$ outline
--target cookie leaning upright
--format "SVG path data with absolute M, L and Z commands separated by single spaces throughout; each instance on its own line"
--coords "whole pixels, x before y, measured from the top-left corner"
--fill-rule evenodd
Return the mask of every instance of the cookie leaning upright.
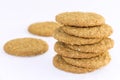
M 56 17 L 56 21 L 62 24 L 63 26 L 55 30 L 53 37 L 58 40 L 55 44 L 54 49 L 57 53 L 57 54 L 53 59 L 53 63 L 55 67 L 64 71 L 75 73 L 84 73 L 93 71 L 98 69 L 106 65 L 110 62 L 111 58 L 109 54 L 108 50 L 112 48 L 114 44 L 113 40 L 111 38 L 107 38 L 112 34 L 113 31 L 111 26 L 105 23 L 105 21 L 104 17 L 96 13 L 88 12 L 67 12 L 59 14 Z
M 70 26 L 84 27 L 88 27 L 89 26 L 90 27 L 104 24 L 105 23 L 105 19 L 100 15 L 95 13 L 89 12 L 67 12 L 59 14 L 56 16 L 56 21 L 62 24 Z

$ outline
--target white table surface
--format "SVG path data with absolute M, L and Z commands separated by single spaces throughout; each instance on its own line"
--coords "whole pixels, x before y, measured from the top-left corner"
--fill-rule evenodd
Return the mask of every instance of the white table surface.
M 120 45 L 120 7 L 119 0 L 0 0 L 0 80 L 119 80 L 120 78 L 120 55 L 119 51 Z M 111 37 L 112 38 L 114 39 L 115 43 L 114 48 L 110 49 L 110 53 L 112 57 L 110 64 L 105 67 L 93 72 L 84 74 L 75 74 L 64 72 L 55 68 L 52 63 L 52 61 L 53 57 L 56 53 L 53 48 L 56 40 L 54 38 L 50 37 L 41 37 L 30 34 L 27 30 L 28 26 L 32 23 L 36 22 L 49 21 L 55 21 L 55 15 L 62 12 L 66 12 L 69 11 L 76 11 L 95 12 L 100 14 L 104 16 L 107 24 L 111 25 L 114 31 L 114 32 Z M 49 49 L 45 54 L 33 57 L 18 57 L 9 55 L 4 52 L 3 47 L 4 43 L 9 40 L 16 38 L 21 38 L 23 37 L 30 37 L 39 38 L 45 40 L 49 45 Z

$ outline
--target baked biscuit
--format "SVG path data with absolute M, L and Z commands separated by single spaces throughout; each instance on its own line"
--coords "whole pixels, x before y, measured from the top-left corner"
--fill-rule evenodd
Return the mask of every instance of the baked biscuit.
M 64 61 L 60 55 L 56 55 L 53 60 L 53 63 L 55 67 L 61 70 L 68 72 L 75 73 L 80 73 L 78 74 L 83 73 L 85 73 L 90 72 L 95 70 L 97 69 L 92 69 L 80 67 L 77 67 L 69 64 Z
M 48 49 L 48 46 L 46 42 L 40 39 L 30 38 L 19 38 L 17 39 L 11 40 L 7 42 L 4 46 L 4 48 L 5 52 L 12 55 L 21 56 L 32 56 L 45 53 Z
M 62 30 L 68 34 L 80 37 L 89 38 L 105 38 L 111 35 L 113 31 L 112 30 L 112 29 L 109 25 L 105 24 L 103 24 L 103 25 L 91 27 L 89 28 L 90 27 L 86 28 L 74 27 L 68 26 L 64 26 L 63 25 Z
M 95 44 L 85 45 L 77 45 L 63 44 L 65 45 L 71 49 L 76 50 L 82 52 L 90 52 L 97 53 L 101 53 L 108 50 L 113 47 L 114 43 L 112 39 L 110 38 L 104 38 L 103 40 Z
M 111 59 L 109 53 L 108 52 L 104 52 L 104 53 L 96 57 L 85 59 L 84 58 L 80 59 L 76 59 L 64 57 L 62 57 L 66 62 L 72 65 L 80 67 L 88 68 L 93 69 L 97 69 L 102 67 L 106 65 L 110 62 Z
M 72 26 L 83 27 L 90 27 L 104 24 L 105 23 L 105 19 L 100 15 L 95 13 L 89 12 L 66 12 L 56 15 L 56 21 L 64 25 Z
M 97 43 L 102 40 L 102 38 L 96 39 L 91 39 L 78 37 L 70 35 L 64 32 L 61 28 L 61 27 L 57 29 L 56 29 L 53 36 L 55 36 L 53 37 L 59 41 L 69 44 L 74 45 L 74 44 L 79 45 L 88 44 L 92 44 Z
M 38 22 L 40 23 L 35 23 L 30 25 L 28 29 L 28 30 L 30 33 L 42 36 L 52 36 L 55 29 L 56 29 L 61 26 L 59 23 L 53 22 Z
M 104 52 L 100 53 L 95 53 L 87 52 L 89 53 L 84 52 L 76 51 L 78 50 L 73 50 L 67 47 L 64 43 L 60 42 L 56 42 L 54 48 L 57 53 L 62 56 L 72 58 L 89 58 L 97 56 L 103 53 Z

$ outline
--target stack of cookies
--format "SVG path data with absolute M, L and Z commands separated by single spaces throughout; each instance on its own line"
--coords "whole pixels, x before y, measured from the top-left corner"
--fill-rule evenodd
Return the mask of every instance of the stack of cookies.
M 76 73 L 81 73 L 90 72 L 98 69 L 108 64 L 109 63 L 111 58 L 110 57 L 108 50 L 113 47 L 113 41 L 111 38 L 107 38 L 112 34 L 112 29 L 109 25 L 105 23 L 105 18 L 100 15 L 95 13 L 87 12 L 67 12 L 59 14 L 56 17 L 56 21 L 62 24 L 63 24 L 63 26 L 57 29 L 54 34 L 54 38 L 58 40 L 55 44 L 55 46 L 54 48 L 57 53 L 53 60 L 53 63 L 56 68 L 69 72 Z

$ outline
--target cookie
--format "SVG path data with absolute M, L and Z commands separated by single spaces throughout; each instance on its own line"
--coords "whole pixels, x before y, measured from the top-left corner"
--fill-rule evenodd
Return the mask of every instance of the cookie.
M 111 59 L 109 53 L 108 52 L 104 52 L 103 54 L 96 57 L 91 58 L 87 59 L 76 59 L 64 57 L 62 57 L 66 62 L 70 64 L 75 66 L 87 68 L 96 69 L 100 68 L 106 65 L 110 62 Z
M 53 22 L 38 22 L 40 23 L 35 23 L 30 25 L 28 29 L 29 32 L 36 35 L 43 36 L 52 36 L 55 29 L 56 29 L 61 26 L 59 23 Z
M 103 25 L 91 27 L 89 28 L 82 28 L 78 27 L 64 26 L 63 25 L 62 30 L 68 34 L 80 37 L 89 38 L 105 38 L 111 35 L 113 31 L 112 30 L 112 29 L 109 25 L 105 24 L 103 24 Z
M 60 26 L 60 28 L 56 29 L 53 36 L 55 36 L 53 37 L 59 41 L 69 44 L 74 45 L 74 44 L 79 45 L 88 44 L 92 44 L 97 43 L 102 40 L 102 38 L 96 39 L 98 38 L 94 39 L 91 39 L 78 37 L 70 35 L 64 32 L 61 28 Z
M 64 25 L 72 26 L 83 27 L 90 27 L 104 24 L 105 23 L 105 19 L 100 15 L 96 13 L 88 12 L 63 12 L 65 13 L 61 13 L 57 15 L 56 16 L 56 21 Z
M 11 40 L 7 42 L 4 46 L 4 49 L 6 53 L 17 56 L 32 56 L 45 53 L 48 49 L 48 46 L 46 42 L 40 39 L 30 38 L 19 38 L 17 39 Z
M 74 73 L 79 73 L 77 74 L 90 72 L 95 70 L 97 69 L 92 69 L 80 67 L 77 67 L 69 64 L 64 61 L 60 55 L 56 55 L 53 60 L 53 65 L 57 68 L 64 71 Z
M 77 45 L 63 44 L 65 45 L 71 49 L 76 50 L 82 52 L 90 52 L 97 53 L 101 53 L 108 50 L 113 47 L 114 43 L 112 39 L 108 38 L 104 38 L 103 40 L 95 44 L 85 45 Z
M 77 51 L 78 50 L 73 50 L 67 47 L 64 43 L 60 42 L 56 42 L 54 48 L 57 53 L 62 56 L 72 58 L 89 58 L 97 56 L 101 54 L 103 53 L 93 53 L 89 52 L 89 53 Z

